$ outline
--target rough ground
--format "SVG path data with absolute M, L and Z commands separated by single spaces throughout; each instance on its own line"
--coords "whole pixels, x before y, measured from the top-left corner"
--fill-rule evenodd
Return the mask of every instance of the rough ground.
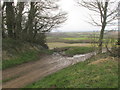
M 37 61 L 25 63 L 26 64 L 22 64 L 15 67 L 4 70 L 3 70 L 2 74 L 3 76 L 3 80 L 5 80 L 7 81 L 3 83 L 3 88 L 21 88 L 38 80 L 39 80 L 44 77 L 59 70 L 64 68 L 70 65 L 72 65 L 78 62 L 83 61 L 89 58 L 96 53 L 91 53 L 80 55 L 76 55 L 73 57 L 64 57 L 56 53 L 55 53 L 52 55 L 43 57 L 43 58 Z

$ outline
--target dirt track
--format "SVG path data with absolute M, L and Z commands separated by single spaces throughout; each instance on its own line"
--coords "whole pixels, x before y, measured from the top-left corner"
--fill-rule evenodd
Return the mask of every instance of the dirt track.
M 96 53 L 89 53 L 87 54 L 80 55 L 76 55 L 73 57 L 64 57 L 58 54 L 54 54 L 49 56 L 46 56 L 39 60 L 34 62 L 24 63 L 26 64 L 19 65 L 16 67 L 10 68 L 5 70 L 4 69 L 2 74 L 3 76 L 3 80 L 10 79 L 7 82 L 3 83 L 3 88 L 21 88 L 38 80 L 39 80 L 44 77 L 57 71 L 66 67 L 70 65 L 72 65 L 78 62 L 83 61 L 89 58 Z

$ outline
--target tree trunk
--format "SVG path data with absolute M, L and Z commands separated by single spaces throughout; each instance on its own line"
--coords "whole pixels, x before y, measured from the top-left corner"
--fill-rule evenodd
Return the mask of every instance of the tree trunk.
M 107 18 L 107 12 L 108 2 L 105 2 L 105 5 L 103 14 L 101 16 L 103 19 L 104 20 L 100 22 L 102 22 L 102 26 L 99 39 L 99 49 L 98 53 L 102 53 L 102 51 L 103 41 L 105 28 L 107 24 L 106 22 Z
M 30 5 L 30 9 L 28 17 L 28 20 L 26 24 L 25 31 L 27 34 L 28 39 L 29 37 L 29 41 L 33 40 L 33 35 L 34 37 L 33 30 L 33 23 L 35 16 L 36 12 L 35 7 L 35 2 L 31 2 Z
M 4 14 L 3 16 L 4 11 L 5 3 L 3 3 L 2 10 L 1 14 L 2 12 L 2 22 L 1 26 L 2 30 L 2 38 L 5 38 L 5 34 L 4 21 Z
M 18 2 L 18 13 L 16 17 L 16 28 L 15 32 L 16 34 L 16 38 L 20 38 L 20 36 L 22 29 L 21 22 L 22 24 L 22 13 L 24 9 L 24 2 Z
M 36 3 L 32 2 L 31 3 L 31 7 L 28 18 L 29 20 L 29 33 L 32 40 L 33 38 L 33 21 L 35 17 L 36 10 L 35 9 L 35 5 L 34 4 Z
M 14 35 L 13 32 L 14 34 L 15 22 L 14 24 L 15 18 L 13 4 L 13 2 L 6 2 L 6 21 L 8 33 L 8 37 L 13 38 L 14 36 Z
M 99 42 L 99 49 L 98 53 L 102 53 L 102 49 L 103 43 L 104 34 L 105 26 L 107 25 L 103 25 L 100 33 Z
M 118 4 L 118 43 L 116 44 L 120 45 L 120 1 Z M 120 46 L 119 47 L 120 49 Z

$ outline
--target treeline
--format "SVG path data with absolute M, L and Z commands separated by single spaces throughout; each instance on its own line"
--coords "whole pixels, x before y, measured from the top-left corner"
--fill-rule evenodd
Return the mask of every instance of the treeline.
M 47 48 L 46 42 L 46 38 L 45 34 L 46 32 L 50 32 L 53 28 L 56 28 L 60 26 L 60 24 L 64 23 L 66 20 L 66 13 L 62 11 L 61 10 L 57 4 L 57 0 L 39 0 L 39 2 L 16 2 L 18 3 L 10 2 L 3 2 L 2 9 L 2 38 L 11 38 L 17 40 L 23 40 L 32 43 L 37 43 L 41 45 L 42 46 Z

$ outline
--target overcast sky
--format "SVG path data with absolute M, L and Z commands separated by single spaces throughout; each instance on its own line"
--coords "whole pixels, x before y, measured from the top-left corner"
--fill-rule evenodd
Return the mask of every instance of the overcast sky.
M 60 31 L 64 32 L 73 31 L 95 31 L 100 30 L 100 27 L 94 26 L 86 22 L 87 20 L 91 20 L 89 18 L 89 12 L 91 14 L 89 10 L 85 8 L 78 6 L 76 2 L 74 1 L 76 0 L 61 0 L 60 3 L 60 7 L 62 7 L 62 10 L 67 12 L 68 14 L 68 18 L 66 22 L 59 28 L 56 30 L 54 31 Z M 92 13 L 92 17 L 94 15 L 95 17 L 94 13 Z
M 66 22 L 63 24 L 62 24 L 60 28 L 53 30 L 54 31 L 58 31 L 56 32 L 61 31 L 59 32 L 63 31 L 61 32 L 77 31 L 96 31 L 100 30 L 100 27 L 94 26 L 86 22 L 90 20 L 89 18 L 89 14 L 93 14 L 91 15 L 94 16 L 95 16 L 95 13 L 92 12 L 92 13 L 87 9 L 79 6 L 78 5 L 75 1 L 77 0 L 60 0 L 59 4 L 63 11 L 66 11 L 68 13 L 68 17 Z M 13 1 L 18 1 L 16 0 L 15 0 Z M 118 1 L 120 0 L 116 0 Z M 110 26 L 109 28 L 111 28 Z M 115 28 L 117 28 L 116 26 Z
M 77 5 L 78 4 L 74 1 L 76 0 L 61 0 L 60 3 L 60 7 L 62 7 L 62 10 L 67 12 L 68 13 L 68 17 L 66 22 L 64 24 L 63 23 L 61 27 L 56 30 L 58 31 L 62 31 L 62 32 L 66 31 L 64 32 L 71 31 L 87 31 L 92 30 L 90 31 L 95 30 L 99 29 L 98 28 L 98 27 L 93 26 L 90 24 L 86 22 L 86 19 L 89 17 L 88 14 L 89 11 L 86 9 Z

